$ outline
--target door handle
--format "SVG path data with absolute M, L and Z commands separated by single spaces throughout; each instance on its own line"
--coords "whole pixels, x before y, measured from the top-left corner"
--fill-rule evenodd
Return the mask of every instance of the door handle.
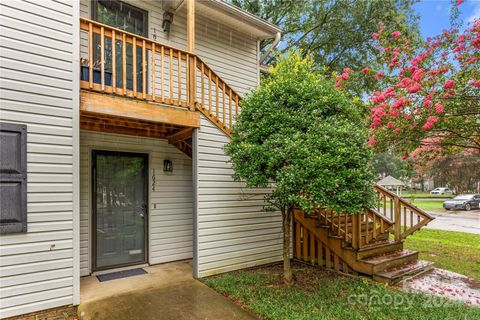
M 140 211 L 139 215 L 142 219 L 143 218 L 146 216 L 147 212 L 147 205 L 142 205 L 140 206 L 139 207 Z

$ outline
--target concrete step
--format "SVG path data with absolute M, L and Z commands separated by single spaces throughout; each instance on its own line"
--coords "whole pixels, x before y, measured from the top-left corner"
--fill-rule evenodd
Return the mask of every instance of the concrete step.
M 384 272 L 392 268 L 416 261 L 418 258 L 418 251 L 414 251 L 402 249 L 404 250 L 401 250 L 390 252 L 362 259 L 359 261 L 372 265 L 373 274 L 384 271 Z
M 373 274 L 373 280 L 375 281 L 387 283 L 394 284 L 407 279 L 411 278 L 420 274 L 431 270 L 434 266 L 433 262 L 421 260 L 418 260 L 413 262 L 404 264 L 404 265 L 388 269 L 385 271 L 377 272 Z
M 371 257 L 396 251 L 403 250 L 403 241 L 385 240 L 383 241 L 378 241 L 367 245 L 363 247 L 357 251 L 357 259 L 362 260 L 360 259 L 365 259 Z

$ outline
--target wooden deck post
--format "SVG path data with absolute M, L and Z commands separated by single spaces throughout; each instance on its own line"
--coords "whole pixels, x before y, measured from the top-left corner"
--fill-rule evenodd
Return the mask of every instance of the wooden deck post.
M 399 198 L 397 195 L 394 199 L 394 224 L 395 222 L 394 231 L 395 239 L 396 241 L 400 241 L 401 239 L 401 211 Z
M 196 67 L 195 48 L 195 0 L 186 0 L 187 4 L 187 51 L 192 54 L 192 58 L 187 61 L 189 64 L 188 97 L 189 99 L 188 104 L 191 111 L 195 111 L 196 95 L 196 73 L 197 65 Z

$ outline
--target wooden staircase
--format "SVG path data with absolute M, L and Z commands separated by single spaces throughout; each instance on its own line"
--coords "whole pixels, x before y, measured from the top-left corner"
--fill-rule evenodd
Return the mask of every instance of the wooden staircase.
M 294 258 L 334 271 L 357 275 L 359 274 L 371 277 L 373 280 L 392 284 L 433 268 L 433 263 L 418 259 L 418 252 L 404 249 L 403 244 L 403 239 L 434 219 L 424 211 L 412 205 L 395 194 L 379 186 L 375 186 L 377 197 L 376 207 L 354 215 L 345 214 L 323 209 L 316 209 L 313 214 L 308 215 L 298 208 L 294 210 L 293 238 Z

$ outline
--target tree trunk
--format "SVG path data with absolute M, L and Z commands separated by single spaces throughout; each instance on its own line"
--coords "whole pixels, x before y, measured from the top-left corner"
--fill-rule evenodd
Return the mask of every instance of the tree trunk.
M 293 283 L 293 276 L 291 267 L 290 254 L 290 241 L 291 227 L 292 209 L 293 208 L 289 207 L 282 210 L 283 226 L 283 256 L 284 278 L 284 283 L 288 286 Z

